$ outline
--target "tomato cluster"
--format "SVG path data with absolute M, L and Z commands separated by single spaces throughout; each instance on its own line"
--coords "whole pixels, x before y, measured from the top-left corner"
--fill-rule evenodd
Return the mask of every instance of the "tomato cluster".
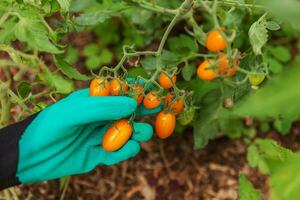
M 176 124 L 176 119 L 178 115 L 182 113 L 184 117 L 179 117 L 180 121 L 186 117 L 183 111 L 185 111 L 186 103 L 184 94 L 178 94 L 178 88 L 176 92 L 171 90 L 176 82 L 176 75 L 170 75 L 166 72 L 162 72 L 158 78 L 159 88 L 153 89 L 146 94 L 144 88 L 146 84 L 140 84 L 138 81 L 134 83 L 129 83 L 120 78 L 114 78 L 110 81 L 106 78 L 102 77 L 98 77 L 92 80 L 90 84 L 90 96 L 129 96 L 136 99 L 138 105 L 142 103 L 145 109 L 153 109 L 163 105 L 163 110 L 156 115 L 154 123 L 155 133 L 159 138 L 164 139 L 170 136 L 174 131 Z M 105 133 L 103 138 L 102 145 L 103 149 L 107 151 L 115 151 L 122 147 L 128 140 L 131 137 L 133 129 L 130 120 L 124 119 L 120 119 L 112 124 Z
M 213 80 L 219 77 L 225 77 L 229 78 L 233 76 L 236 72 L 239 64 L 237 59 L 233 59 L 233 66 L 230 66 L 230 63 L 227 57 L 228 56 L 220 51 L 224 50 L 227 46 L 227 43 L 225 39 L 222 34 L 218 31 L 217 30 L 213 30 L 208 33 L 208 34 L 206 38 L 205 45 L 208 50 L 213 53 L 218 53 L 217 58 L 218 59 L 207 59 L 200 63 L 197 69 L 197 75 L 200 79 L 205 80 Z M 221 29 L 224 30 L 223 26 Z

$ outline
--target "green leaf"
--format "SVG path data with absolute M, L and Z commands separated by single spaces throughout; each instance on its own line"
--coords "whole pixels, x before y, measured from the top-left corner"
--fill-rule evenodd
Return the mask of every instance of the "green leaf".
M 49 35 L 47 30 L 42 23 L 38 20 L 26 18 L 25 17 L 21 19 L 20 19 L 18 23 L 16 24 L 14 29 L 14 33 L 17 39 L 24 42 L 27 42 L 30 47 L 37 50 L 41 51 L 45 51 L 51 53 L 58 54 L 56 53 L 61 53 L 62 51 L 58 49 L 55 45 L 51 43 L 49 39 Z
M 274 76 L 262 88 L 257 91 L 251 93 L 236 105 L 233 111 L 237 115 L 242 117 L 247 116 L 255 117 L 261 119 L 265 119 L 271 117 L 276 118 L 279 116 L 283 118 L 294 119 L 300 116 L 300 103 L 299 99 L 300 95 L 300 91 L 298 87 L 295 86 L 295 84 L 300 78 L 300 69 L 297 65 L 297 67 L 292 67 L 283 71 L 283 72 L 276 76 Z M 281 91 L 279 92 L 273 92 L 275 91 Z
M 98 56 L 91 56 L 93 57 L 89 57 L 85 60 L 85 64 L 87 68 L 92 69 L 97 69 L 101 67 L 100 65 L 101 63 L 102 62 L 100 57 Z
M 182 89 L 195 91 L 194 92 L 193 96 L 193 100 L 196 102 L 194 103 L 200 103 L 203 98 L 204 97 L 209 93 L 214 90 L 218 88 L 219 88 L 219 84 L 216 82 L 204 81 L 197 78 L 189 81 L 181 81 L 176 83 L 177 86 Z
M 183 35 L 183 34 L 178 37 L 173 37 L 168 40 L 168 46 L 171 51 L 180 55 L 186 55 L 191 53 L 195 53 L 198 52 L 198 46 L 196 41 L 192 38 L 186 35 Z
M 144 68 L 140 67 L 136 67 L 138 68 L 133 68 L 129 69 L 127 73 L 127 77 L 132 78 L 137 78 L 139 76 L 145 78 L 149 78 L 149 76 Z
M 88 57 L 97 56 L 101 50 L 99 46 L 99 45 L 92 43 L 94 44 L 90 44 L 84 47 L 83 51 L 83 55 L 87 56 Z
M 68 46 L 65 56 L 65 61 L 71 64 L 75 64 L 78 61 L 79 57 L 79 52 L 74 47 L 70 46 Z
M 100 53 L 99 57 L 101 61 L 101 64 L 107 64 L 111 63 L 113 58 L 113 54 L 107 49 L 102 49 Z
M 97 4 L 97 0 L 83 0 L 85 1 L 79 0 L 72 0 L 71 3 L 70 7 L 70 11 L 75 12 L 81 12 L 90 7 L 98 5 Z
M 239 26 L 241 23 L 245 15 L 245 13 L 244 9 L 242 9 L 234 8 L 233 10 L 229 10 L 229 12 L 226 12 L 226 14 L 224 22 L 223 21 L 224 26 L 228 27 L 233 26 Z
M 57 0 L 57 1 L 59 4 L 63 12 L 68 12 L 70 7 L 70 4 L 71 0 Z
M 277 47 L 270 47 L 269 50 L 272 55 L 278 60 L 282 62 L 287 62 L 291 60 L 291 54 L 288 48 L 287 47 L 279 46 Z
M 251 167 L 258 167 L 261 172 L 264 173 L 268 174 L 272 174 L 277 167 L 282 163 L 283 163 L 287 160 L 292 156 L 295 154 L 291 151 L 278 145 L 275 140 L 267 139 L 256 139 L 254 143 L 248 148 L 247 159 Z
M 266 28 L 270 30 L 275 31 L 280 29 L 280 27 L 278 23 L 274 21 L 267 21 L 266 24 Z
M 270 58 L 268 58 L 267 61 L 269 65 L 269 70 L 274 73 L 276 74 L 281 72 L 283 69 L 283 68 L 282 64 L 277 61 L 277 60 Z
M 296 118 L 297 119 L 290 118 L 292 119 L 283 118 L 285 119 L 278 118 L 274 121 L 273 125 L 276 130 L 283 135 L 286 135 L 289 131 L 291 128 L 294 121 L 298 119 Z
M 105 10 L 102 10 L 90 13 L 88 13 L 82 14 L 75 18 L 75 23 L 82 26 L 88 26 L 95 25 L 99 23 L 101 23 L 110 18 L 114 16 L 118 16 L 123 9 L 114 9 L 110 10 L 109 9 Z
M 300 2 L 297 0 L 283 0 L 285 1 L 279 0 L 274 0 L 270 1 L 268 0 L 264 0 L 262 1 L 261 1 L 271 14 L 273 16 L 281 21 L 283 21 L 288 25 L 292 25 L 294 29 L 295 29 L 299 30 L 300 24 L 299 17 L 300 19 L 300 12 L 299 14 L 300 6 Z
M 300 175 L 299 171 L 300 161 L 300 155 L 298 152 L 297 154 L 293 156 L 289 159 L 282 163 L 275 169 L 270 178 L 269 185 L 271 189 L 271 191 L 270 200 L 300 200 L 299 192 L 300 188 Z
M 256 55 L 258 55 L 262 54 L 261 48 L 262 50 L 262 48 L 266 43 L 268 39 L 268 33 L 266 27 L 266 21 L 264 20 L 260 20 L 262 21 L 257 21 L 252 24 L 250 28 L 248 33 L 251 45 L 253 50 Z
M 262 198 L 260 192 L 256 190 L 252 184 L 245 176 L 246 175 L 241 174 L 239 178 L 239 200 L 261 200 Z
M 163 66 L 164 64 L 164 68 L 174 67 L 175 64 L 176 66 L 177 62 L 178 64 L 179 58 L 177 55 L 170 51 L 166 50 L 165 49 L 162 53 L 161 59 L 162 61 Z
M 22 82 L 18 84 L 17 89 L 18 94 L 20 97 L 25 98 L 31 93 L 32 89 L 32 88 L 31 84 L 30 84 L 26 82 Z
M 59 69 L 67 76 L 69 77 L 67 78 L 78 80 L 88 80 L 91 78 L 85 75 L 79 72 L 68 63 L 61 58 L 62 57 L 56 56 L 55 59 L 55 63 L 58 68 Z
M 13 19 L 8 19 L 2 26 L 0 30 L 0 43 L 4 44 L 8 44 L 12 41 L 15 40 L 14 30 L 15 28 L 16 23 L 15 22 Z
M 196 70 L 196 66 L 194 65 L 188 64 L 184 66 L 182 70 L 182 75 L 185 81 L 190 81 L 193 75 L 194 75 Z
M 223 133 L 229 137 L 232 138 L 238 138 L 242 136 L 243 135 L 243 131 L 244 127 L 242 120 L 238 119 L 224 118 L 223 119 L 219 121 L 220 128 L 222 133 Z
M 46 69 L 43 74 L 45 77 L 46 82 L 58 93 L 65 94 L 67 94 L 73 91 L 74 89 L 74 87 L 73 82 L 67 79 L 66 79 L 59 75 L 52 72 L 47 69 Z
M 147 71 L 151 71 L 156 69 L 156 58 L 154 57 L 148 57 L 146 58 L 142 60 L 141 59 L 141 64 L 143 68 Z
M 194 145 L 195 149 L 200 149 L 204 147 L 208 144 L 209 140 L 213 139 L 217 134 L 219 129 L 219 121 L 218 121 L 222 115 L 223 108 L 219 97 L 220 94 L 216 92 L 213 92 L 209 94 L 211 95 L 206 96 L 206 99 L 207 103 L 204 103 L 203 108 L 201 110 L 199 119 L 197 120 L 193 123 L 194 137 Z

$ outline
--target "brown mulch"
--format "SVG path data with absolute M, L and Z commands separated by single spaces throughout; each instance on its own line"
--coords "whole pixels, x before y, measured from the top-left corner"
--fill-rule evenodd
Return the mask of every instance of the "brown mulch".
M 87 174 L 74 176 L 72 178 L 66 194 L 65 199 L 75 199 L 82 200 L 103 199 L 107 200 L 120 199 L 145 199 L 150 200 L 181 199 L 192 200 L 196 199 L 211 200 L 232 200 L 237 199 L 238 179 L 240 173 L 244 173 L 252 182 L 256 187 L 262 191 L 264 199 L 267 199 L 268 193 L 268 189 L 266 176 L 262 175 L 256 170 L 249 167 L 246 160 L 247 145 L 240 140 L 230 140 L 224 137 L 211 141 L 205 149 L 195 151 L 193 148 L 192 133 L 187 132 L 183 134 L 175 134 L 169 139 L 162 141 L 155 137 L 149 142 L 142 144 L 142 151 L 138 156 L 128 161 L 109 167 L 101 166 Z M 24 199 L 31 193 L 33 199 L 59 199 L 61 193 L 59 189 L 59 181 L 55 180 L 53 181 L 18 187 L 20 195 L 20 199 Z M 296 123 L 290 134 L 283 137 L 274 131 L 262 136 L 275 139 L 282 145 L 288 147 L 294 150 L 300 149 L 300 123 Z

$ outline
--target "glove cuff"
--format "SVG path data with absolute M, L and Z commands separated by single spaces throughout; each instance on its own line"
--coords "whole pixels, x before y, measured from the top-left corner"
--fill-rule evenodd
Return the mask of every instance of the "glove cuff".
M 16 176 L 19 156 L 19 141 L 23 133 L 30 123 L 33 121 L 37 114 L 35 114 L 26 119 L 22 121 L 4 128 L 0 130 L 0 190 L 16 185 L 20 184 L 20 182 Z

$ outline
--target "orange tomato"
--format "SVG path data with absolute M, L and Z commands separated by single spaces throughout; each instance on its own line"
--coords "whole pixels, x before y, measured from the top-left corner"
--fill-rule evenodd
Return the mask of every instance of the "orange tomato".
M 134 97 L 136 100 L 138 105 L 140 105 L 143 101 L 144 98 L 142 94 L 143 90 L 143 86 L 137 84 L 135 85 L 131 88 L 135 91 L 135 95 Z
M 105 151 L 115 151 L 122 147 L 128 140 L 131 136 L 133 131 L 133 129 L 130 123 L 126 119 L 122 119 L 117 121 L 109 128 L 108 128 L 104 135 L 102 142 L 102 146 Z
M 182 99 L 178 99 L 174 101 L 170 106 L 170 110 L 176 115 L 180 113 L 181 113 L 184 108 L 185 104 L 184 106 L 184 101 Z
M 220 68 L 216 71 L 220 74 L 224 74 L 226 73 L 228 78 L 233 76 L 236 72 L 237 71 L 236 66 L 238 66 L 238 60 L 235 60 L 233 61 L 234 67 L 230 67 L 229 64 L 229 60 L 227 58 L 226 54 L 222 53 L 221 52 L 218 56 L 218 63 L 216 65 Z
M 168 93 L 165 98 L 164 104 L 164 108 L 166 108 L 171 102 L 174 96 L 172 93 Z
M 113 96 L 117 96 L 121 94 L 122 92 L 127 91 L 128 91 L 128 85 L 125 84 L 127 83 L 123 83 L 125 82 L 121 80 L 116 78 L 117 79 L 113 79 L 110 83 L 110 94 Z
M 163 111 L 159 113 L 158 113 L 155 120 L 155 131 L 159 138 L 164 139 L 170 136 L 173 132 L 175 128 L 176 123 L 176 119 L 174 114 L 170 113 L 168 113 Z
M 213 63 L 215 62 L 212 60 L 204 60 L 203 62 L 199 64 L 197 71 L 197 74 L 200 79 L 207 80 L 213 80 L 217 77 L 217 73 L 216 70 L 209 68 L 212 62 Z
M 143 101 L 143 104 L 146 109 L 151 109 L 155 108 L 159 106 L 161 102 L 161 98 L 158 96 L 153 92 L 149 92 L 145 97 Z
M 230 68 L 227 73 L 227 77 L 230 78 L 231 77 L 236 73 L 237 69 L 234 67 L 232 68 Z
M 165 99 L 164 106 L 165 109 L 168 106 L 170 106 L 170 111 L 176 115 L 180 113 L 181 113 L 184 108 L 184 103 L 183 99 L 178 99 L 173 102 L 172 103 L 173 99 L 173 94 L 169 93 L 169 95 L 168 93 Z
M 91 81 L 90 86 L 90 96 L 109 96 L 110 90 L 110 86 L 108 81 L 104 78 L 100 77 L 101 78 L 96 78 Z
M 216 30 L 213 30 L 209 32 L 206 38 L 206 46 L 209 51 L 214 52 L 215 52 L 223 50 L 227 47 L 227 43 L 226 41 L 220 32 Z
M 160 85 L 165 89 L 167 89 L 171 88 L 176 81 L 177 77 L 176 79 L 176 76 L 174 76 L 171 78 L 165 73 L 164 72 L 160 74 L 159 79 L 159 81 L 158 79 Z

